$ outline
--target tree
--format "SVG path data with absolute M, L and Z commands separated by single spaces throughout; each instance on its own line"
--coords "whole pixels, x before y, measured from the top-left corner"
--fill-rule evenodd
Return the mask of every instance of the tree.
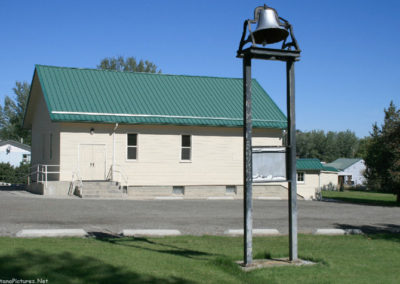
M 359 141 L 355 133 L 349 130 L 337 132 L 328 131 L 325 135 L 325 132 L 321 130 L 313 130 L 309 132 L 296 131 L 296 147 L 298 156 L 302 158 L 317 158 L 323 161 L 330 162 L 340 157 L 351 158 L 355 157 L 358 149 Z
M 367 137 L 369 136 L 359 139 L 358 144 L 358 148 L 356 152 L 355 157 L 360 157 L 364 159 L 364 161 L 367 154 L 367 150 L 368 144 L 370 141 L 371 137 Z
M 388 109 L 384 109 L 385 116 L 383 125 L 380 127 L 375 123 L 372 130 L 371 137 L 367 143 L 365 161 L 367 168 L 365 174 L 369 187 L 385 192 L 390 192 L 397 195 L 397 202 L 400 203 L 400 109 L 397 109 L 392 100 Z
M 134 57 L 127 57 L 126 59 L 122 56 L 117 57 L 108 57 L 103 59 L 97 67 L 99 69 L 108 70 L 127 71 L 136 72 L 157 73 L 161 73 L 161 69 L 157 70 L 159 68 L 155 64 L 149 61 L 145 60 L 146 61 L 140 60 L 138 64 Z
M 22 124 L 28 97 L 29 96 L 30 86 L 27 82 L 21 82 L 17 81 L 16 85 L 13 89 L 16 99 L 14 100 L 8 96 L 5 97 L 4 102 L 4 107 L 0 106 L 0 138 L 3 140 L 13 140 L 20 141 L 21 138 L 23 138 L 25 143 L 30 145 L 31 141 L 31 134 L 29 130 L 23 129 Z
M 15 183 L 16 178 L 15 177 L 15 170 L 13 166 L 12 166 L 8 163 L 0 163 L 0 182 L 9 183 Z
M 22 162 L 19 167 L 14 167 L 8 163 L 0 163 L 0 182 L 15 184 L 26 184 L 27 182 L 28 177 L 30 168 L 30 164 Z

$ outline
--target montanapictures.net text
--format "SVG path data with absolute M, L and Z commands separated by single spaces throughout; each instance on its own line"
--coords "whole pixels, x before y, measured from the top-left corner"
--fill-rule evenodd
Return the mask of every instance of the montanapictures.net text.
M 43 279 L 39 278 L 35 279 L 19 279 L 14 278 L 10 279 L 0 279 L 0 284 L 44 284 L 48 283 L 48 279 Z

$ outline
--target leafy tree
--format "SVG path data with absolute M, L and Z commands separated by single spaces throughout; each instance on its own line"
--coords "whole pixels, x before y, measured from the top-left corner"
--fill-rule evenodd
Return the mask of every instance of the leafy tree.
M 30 145 L 31 141 L 31 135 L 30 131 L 22 128 L 23 119 L 28 97 L 29 96 L 30 86 L 27 82 L 17 82 L 13 90 L 16 100 L 13 99 L 8 96 L 5 97 L 3 106 L 0 106 L 0 139 L 5 140 L 13 140 L 20 141 L 21 138 L 23 138 L 25 143 Z
M 13 166 L 12 166 L 8 163 L 0 163 L 0 182 L 11 183 L 15 183 L 16 178 L 15 177 L 15 170 Z
M 347 130 L 348 131 L 334 132 L 330 131 L 325 134 L 325 132 L 321 130 L 314 130 L 307 132 L 297 131 L 296 138 L 297 153 L 300 158 L 317 158 L 323 161 L 330 162 L 340 157 L 353 158 L 357 152 L 359 141 L 354 132 Z
M 153 63 L 149 61 L 145 60 L 146 61 L 140 60 L 139 64 L 134 57 L 127 57 L 126 59 L 122 56 L 117 57 L 108 57 L 103 59 L 97 67 L 99 69 L 108 70 L 127 71 L 136 72 L 157 73 L 161 73 L 161 69 L 160 69 Z
M 20 184 L 27 184 L 28 176 L 30 173 L 30 163 L 27 163 L 21 162 L 20 166 L 16 168 L 15 169 L 15 183 Z
M 13 166 L 8 163 L 0 163 L 0 182 L 2 182 L 14 184 L 26 184 L 28 175 L 29 174 L 30 166 L 28 163 L 21 163 L 19 167 L 14 168 Z
M 385 192 L 390 192 L 397 195 L 397 202 L 400 203 L 400 109 L 397 109 L 392 100 L 388 109 L 384 109 L 385 116 L 383 125 L 380 127 L 375 123 L 372 130 L 371 137 L 367 144 L 366 151 L 365 161 L 367 168 L 365 175 L 367 179 L 369 187 Z
M 370 141 L 371 137 L 365 137 L 360 139 L 359 138 L 358 144 L 358 148 L 356 152 L 355 157 L 360 157 L 364 159 L 364 161 L 367 154 L 367 148 Z

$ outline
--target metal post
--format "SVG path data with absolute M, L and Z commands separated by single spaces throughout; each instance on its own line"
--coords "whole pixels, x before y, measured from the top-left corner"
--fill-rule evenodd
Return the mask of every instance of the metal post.
M 296 137 L 295 114 L 295 91 L 294 68 L 294 61 L 289 59 L 286 63 L 287 87 L 287 105 L 288 127 L 288 147 L 286 163 L 287 163 L 287 174 L 289 182 L 288 194 L 289 208 L 289 257 L 290 261 L 295 261 L 298 259 L 297 240 L 297 188 L 296 165 Z
M 251 104 L 251 57 L 245 56 L 243 59 L 243 90 L 244 94 L 243 99 L 243 134 L 244 150 L 243 165 L 244 193 L 244 263 L 246 266 L 252 264 L 252 127 Z
M 39 165 L 37 165 L 36 174 L 36 183 L 40 182 L 39 181 Z
M 45 165 L 45 187 L 47 190 L 47 179 L 48 165 Z

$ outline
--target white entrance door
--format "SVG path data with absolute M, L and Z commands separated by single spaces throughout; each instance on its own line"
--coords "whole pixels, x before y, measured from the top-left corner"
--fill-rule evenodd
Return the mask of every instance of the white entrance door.
M 79 147 L 79 167 L 80 173 L 82 180 L 105 180 L 106 170 L 106 160 L 105 145 L 93 144 L 80 144 Z

